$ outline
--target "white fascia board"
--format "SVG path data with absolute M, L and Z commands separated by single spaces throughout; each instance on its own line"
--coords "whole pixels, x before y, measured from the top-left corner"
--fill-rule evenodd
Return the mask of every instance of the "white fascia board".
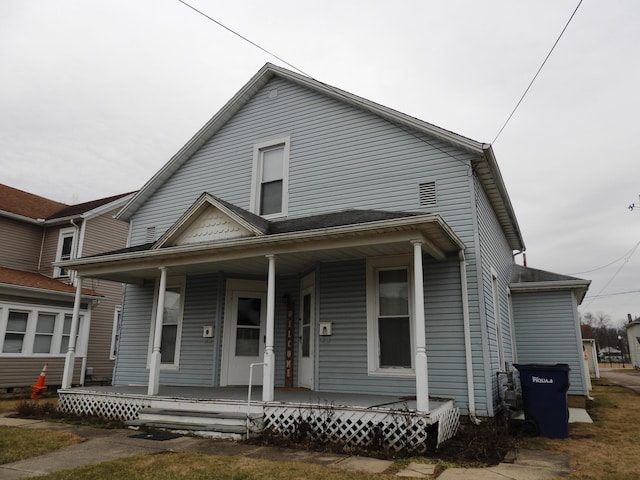
M 84 213 L 82 215 L 83 218 L 88 219 L 94 218 L 103 214 L 110 211 L 123 206 L 135 195 L 131 194 L 126 196 L 125 196 L 106 204 L 102 205 Z
M 64 267 L 72 269 L 122 261 L 133 261 L 157 259 L 161 259 L 165 257 L 188 256 L 229 249 L 240 249 L 253 247 L 268 248 L 275 248 L 284 243 L 316 241 L 326 239 L 333 239 L 337 241 L 340 237 L 355 236 L 362 236 L 383 231 L 393 232 L 395 230 L 409 231 L 419 229 L 420 224 L 429 223 L 435 223 L 446 233 L 448 238 L 460 249 L 464 249 L 464 244 L 446 224 L 439 215 L 420 215 L 412 217 L 406 217 L 398 219 L 377 221 L 364 224 L 358 224 L 303 231 L 219 241 L 212 243 L 186 245 L 152 250 L 128 252 L 118 254 L 93 257 L 87 257 L 53 263 L 57 267 Z

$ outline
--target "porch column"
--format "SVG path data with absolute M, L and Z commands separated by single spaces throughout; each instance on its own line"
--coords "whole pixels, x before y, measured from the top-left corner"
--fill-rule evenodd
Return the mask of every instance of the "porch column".
M 266 402 L 273 401 L 274 397 L 275 358 L 274 348 L 275 314 L 275 255 L 266 255 L 268 262 L 267 306 L 266 321 L 266 335 L 264 355 L 263 382 L 263 387 L 262 400 Z
M 75 360 L 76 340 L 78 330 L 79 318 L 79 314 L 81 302 L 81 298 L 83 278 L 80 276 L 76 276 L 76 288 L 72 318 L 69 335 L 68 349 L 66 354 L 61 388 L 70 388 L 72 384 Z
M 413 244 L 414 256 L 414 301 L 415 323 L 414 327 L 415 335 L 415 362 L 417 411 L 422 412 L 429 412 L 428 384 L 428 377 L 426 347 L 426 335 L 425 324 L 424 301 L 423 271 L 422 262 L 422 241 L 415 240 L 411 242 Z
M 166 285 L 166 278 L 167 276 L 166 267 L 160 267 L 161 274 L 158 292 L 157 308 L 155 322 L 153 344 L 150 362 L 150 367 L 148 387 L 148 395 L 157 395 L 159 391 L 160 368 L 161 362 L 161 344 L 164 308 Z

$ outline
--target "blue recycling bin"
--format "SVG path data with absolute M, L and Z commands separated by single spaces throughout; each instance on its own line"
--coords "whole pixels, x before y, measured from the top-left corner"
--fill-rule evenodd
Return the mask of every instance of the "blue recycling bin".
M 570 435 L 568 426 L 569 418 L 568 401 L 569 375 L 570 369 L 568 364 L 557 364 L 553 365 L 539 364 L 513 364 L 519 370 L 523 398 L 525 421 L 532 426 L 539 435 L 551 438 L 566 438 Z

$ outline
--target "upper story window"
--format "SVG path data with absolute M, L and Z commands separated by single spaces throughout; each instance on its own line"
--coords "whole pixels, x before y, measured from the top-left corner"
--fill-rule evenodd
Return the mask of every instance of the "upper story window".
M 268 141 L 254 144 L 254 157 L 252 178 L 251 207 L 253 212 L 266 218 L 273 217 L 286 216 L 288 205 L 288 178 L 289 156 L 289 136 Z
M 75 235 L 76 229 L 72 227 L 72 228 L 60 229 L 59 236 L 56 257 L 55 261 L 63 261 L 73 258 L 73 254 L 76 240 Z M 68 277 L 70 272 L 66 268 L 54 267 L 54 277 Z

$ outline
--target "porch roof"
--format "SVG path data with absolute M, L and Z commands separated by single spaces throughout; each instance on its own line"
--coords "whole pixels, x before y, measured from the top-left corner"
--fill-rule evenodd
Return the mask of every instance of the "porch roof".
M 420 241 L 424 252 L 439 260 L 444 260 L 447 255 L 464 249 L 464 244 L 439 215 L 428 215 L 409 212 L 385 212 L 370 210 L 351 210 L 276 222 L 261 226 L 265 234 L 238 238 L 216 240 L 183 245 L 166 244 L 160 240 L 156 242 L 94 256 L 65 261 L 57 264 L 75 270 L 84 277 L 100 278 L 127 283 L 137 283 L 159 276 L 159 267 L 168 267 L 172 275 L 200 274 L 224 271 L 245 274 L 264 274 L 268 265 L 264 255 L 277 255 L 277 272 L 284 274 L 291 274 L 310 269 L 315 263 L 388 255 L 411 254 L 412 248 L 411 241 Z

